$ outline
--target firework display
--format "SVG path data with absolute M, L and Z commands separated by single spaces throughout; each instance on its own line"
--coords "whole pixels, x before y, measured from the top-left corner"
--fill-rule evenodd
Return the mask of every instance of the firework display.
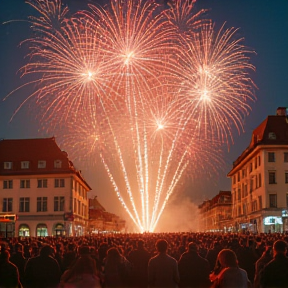
M 250 110 L 249 102 L 255 99 L 254 84 L 249 75 L 254 69 L 249 57 L 252 52 L 242 44 L 243 39 L 236 36 L 237 29 L 223 27 L 217 32 L 211 20 L 204 18 L 205 11 L 194 12 L 194 0 L 168 1 L 168 6 L 153 1 L 129 0 L 110 1 L 106 6 L 88 4 L 87 10 L 70 15 L 69 10 L 58 0 L 31 0 L 26 2 L 37 10 L 39 16 L 30 17 L 33 36 L 21 43 L 29 47 L 29 61 L 20 70 L 23 77 L 28 76 L 34 78 L 23 86 L 34 84 L 36 88 L 19 107 L 15 113 L 28 101 L 36 103 L 42 125 L 56 134 L 63 147 L 80 159 L 91 159 L 100 158 L 118 199 L 140 232 L 154 231 L 170 197 L 183 177 L 188 173 L 193 177 L 216 166 L 214 162 L 221 163 L 221 148 L 233 141 L 232 131 L 235 126 L 239 133 L 243 130 L 243 120 Z

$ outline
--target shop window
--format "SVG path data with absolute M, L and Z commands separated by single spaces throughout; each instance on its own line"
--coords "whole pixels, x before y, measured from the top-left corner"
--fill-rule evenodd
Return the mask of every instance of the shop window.
M 19 227 L 19 230 L 18 235 L 21 237 L 30 237 L 30 230 L 29 226 L 25 224 L 21 224 Z
M 39 237 L 44 237 L 48 236 L 48 232 L 46 224 L 38 224 L 36 230 L 36 236 Z

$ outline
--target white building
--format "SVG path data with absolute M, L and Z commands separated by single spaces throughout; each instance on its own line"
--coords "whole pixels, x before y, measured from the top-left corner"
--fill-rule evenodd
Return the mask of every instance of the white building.
M 233 164 L 233 168 L 228 174 L 232 181 L 232 185 L 231 189 L 232 195 L 232 216 L 234 223 L 234 228 L 236 231 L 247 230 L 260 233 L 275 232 L 283 232 L 288 231 L 288 151 L 288 122 L 286 108 L 281 107 L 277 109 L 277 115 L 269 116 L 253 131 L 252 138 L 250 144 L 247 148 L 238 158 Z
M 91 190 L 90 187 L 82 176 L 80 171 L 76 170 L 72 162 L 68 159 L 68 155 L 58 147 L 54 138 L 34 139 L 26 139 L 0 140 L 0 237 L 17 236 L 58 236 L 63 235 L 72 236 L 78 236 L 86 234 L 88 225 L 89 215 L 87 192 Z

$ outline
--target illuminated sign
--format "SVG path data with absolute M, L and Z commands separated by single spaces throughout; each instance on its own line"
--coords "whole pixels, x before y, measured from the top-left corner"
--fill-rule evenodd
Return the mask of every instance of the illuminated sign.
M 268 225 L 279 224 L 283 224 L 282 219 L 281 217 L 277 217 L 269 216 L 270 217 L 265 217 L 264 220 L 264 225 Z

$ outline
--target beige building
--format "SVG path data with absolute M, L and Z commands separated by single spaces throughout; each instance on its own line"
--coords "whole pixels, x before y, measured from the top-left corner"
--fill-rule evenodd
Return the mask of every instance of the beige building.
M 235 231 L 244 231 L 246 230 L 259 233 L 264 232 L 281 232 L 288 231 L 288 167 L 288 120 L 286 114 L 286 108 L 279 107 L 277 111 L 276 115 L 268 116 L 253 132 L 250 144 L 247 148 L 238 158 L 233 164 L 233 168 L 228 174 L 232 182 L 232 210 L 233 224 Z
M 217 195 L 210 200 L 205 201 L 200 205 L 198 206 L 199 210 L 200 218 L 199 227 L 201 231 L 220 232 L 227 232 L 232 231 L 232 208 L 231 191 L 220 191 Z
M 59 235 L 76 236 L 84 235 L 87 233 L 88 221 L 88 198 L 87 194 L 91 189 L 81 174 L 81 171 L 75 169 L 66 152 L 62 151 L 57 145 L 54 138 L 34 139 L 26 139 L 4 140 L 0 140 L 0 236 L 4 237 L 9 236 L 61 236 Z

